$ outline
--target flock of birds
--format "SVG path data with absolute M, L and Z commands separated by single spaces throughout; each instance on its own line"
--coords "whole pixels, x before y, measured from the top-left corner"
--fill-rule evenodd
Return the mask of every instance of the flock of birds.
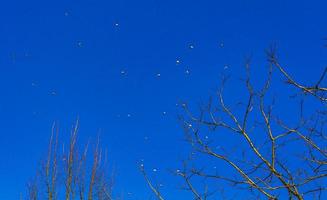
M 76 46 L 79 48 L 84 48 L 85 46 L 83 41 L 76 41 Z M 120 75 L 123 76 L 127 76 L 128 72 L 127 69 L 121 69 L 120 71 Z M 49 95 L 53 96 L 57 96 L 58 94 L 58 92 L 54 89 L 49 91 Z M 181 65 L 182 63 L 181 59 L 177 58 L 175 61 L 176 66 L 177 65 Z M 190 75 L 191 73 L 190 69 L 186 68 L 184 72 L 186 75 Z M 222 48 L 225 46 L 223 42 L 219 42 L 221 43 L 218 43 L 218 47 Z M 193 44 L 189 44 L 188 47 L 191 50 L 195 48 L 195 45 Z M 140 166 L 143 167 L 144 167 L 144 159 L 140 159 Z M 116 22 L 112 25 L 116 28 L 119 28 L 120 24 Z M 163 75 L 159 72 L 154 75 L 158 78 L 159 78 Z M 155 173 L 159 171 L 159 169 L 157 168 L 152 168 L 152 172 Z M 70 14 L 69 10 L 68 12 L 67 10 L 65 13 L 64 11 L 64 16 L 68 17 Z M 32 83 L 32 87 L 34 87 L 38 86 L 38 83 L 34 81 Z M 133 114 L 129 113 L 125 115 L 127 118 L 131 118 Z M 149 137 L 148 136 L 144 136 L 144 141 L 148 141 L 149 139 Z M 227 65 L 223 66 L 224 70 L 228 69 L 230 67 Z M 164 111 L 162 113 L 163 116 L 167 115 L 167 113 L 168 112 Z M 175 173 L 179 173 L 181 169 L 177 169 Z M 128 195 L 132 195 L 132 193 L 128 191 Z M 164 184 L 159 184 L 160 187 L 164 186 L 162 185 Z M 121 115 L 117 115 L 117 117 L 121 117 Z M 190 128 L 192 127 L 191 123 L 190 125 L 189 123 Z M 205 136 L 206 139 L 208 139 L 208 136 Z M 178 104 L 175 105 L 178 106 Z

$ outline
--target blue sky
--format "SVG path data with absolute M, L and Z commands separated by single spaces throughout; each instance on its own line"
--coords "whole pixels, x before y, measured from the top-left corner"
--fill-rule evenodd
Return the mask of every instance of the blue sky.
M 80 120 L 80 141 L 85 143 L 88 138 L 95 138 L 100 130 L 103 146 L 109 149 L 109 158 L 118 170 L 117 182 L 119 191 L 132 192 L 135 199 L 145 197 L 148 191 L 138 170 L 137 163 L 142 158 L 150 168 L 158 168 L 160 173 L 165 174 L 167 169 L 176 167 L 185 153 L 182 130 L 177 121 L 178 110 L 176 103 L 187 101 L 196 108 L 197 103 L 207 100 L 219 85 L 219 74 L 227 72 L 237 79 L 243 75 L 242 65 L 246 56 L 252 55 L 254 72 L 259 80 L 266 66 L 265 49 L 274 43 L 278 45 L 281 61 L 287 65 L 289 72 L 299 79 L 309 81 L 314 79 L 327 62 L 326 49 L 322 46 L 327 42 L 322 39 L 327 37 L 326 1 L 281 1 L 238 0 L 222 1 L 170 1 L 95 0 L 63 1 L 21 1 L 2 1 L 0 8 L 0 129 L 1 133 L 0 148 L 0 199 L 13 200 L 19 198 L 20 192 L 24 192 L 26 182 L 34 173 L 39 161 L 45 153 L 52 123 L 58 120 L 63 137 L 68 135 L 70 128 L 78 116 Z M 174 177 L 169 177 L 164 181 L 173 182 Z M 237 95 L 231 91 L 230 96 Z M 237 84 L 230 86 L 237 88 Z

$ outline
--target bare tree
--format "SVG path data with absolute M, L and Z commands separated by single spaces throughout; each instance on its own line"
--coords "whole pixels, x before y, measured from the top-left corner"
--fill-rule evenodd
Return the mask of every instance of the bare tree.
M 52 200 L 62 199 L 69 200 L 112 200 L 113 174 L 107 175 L 107 165 L 106 160 L 102 158 L 102 152 L 99 146 L 99 138 L 93 152 L 93 156 L 88 158 L 88 145 L 81 151 L 79 151 L 77 143 L 78 121 L 72 129 L 67 152 L 64 145 L 62 145 L 62 151 L 59 151 L 58 132 L 58 127 L 54 124 L 52 128 L 52 132 L 48 147 L 48 151 L 46 159 L 41 162 L 41 167 L 33 180 L 28 185 L 28 191 L 27 200 L 37 200 L 41 199 Z
M 185 188 L 191 192 L 196 200 L 217 199 L 218 194 L 223 200 L 219 186 L 225 187 L 230 195 L 241 193 L 243 199 L 296 199 L 300 200 L 307 199 L 326 199 L 327 171 L 327 165 L 326 136 L 324 132 L 326 119 L 326 96 L 327 88 L 323 84 L 327 69 L 327 67 L 312 86 L 305 86 L 294 79 L 278 61 L 275 49 L 273 48 L 267 51 L 268 62 L 267 79 L 261 87 L 257 84 L 253 85 L 250 73 L 250 60 L 245 62 L 246 76 L 243 80 L 245 91 L 239 93 L 242 101 L 232 105 L 226 99 L 224 95 L 230 91 L 226 87 L 228 80 L 224 75 L 219 91 L 204 106 L 200 106 L 199 111 L 194 112 L 187 105 L 183 104 L 184 113 L 180 118 L 186 136 L 186 140 L 192 147 L 190 159 L 183 163 L 183 170 L 178 170 L 174 172 L 185 180 Z M 277 101 L 288 93 L 285 88 L 277 88 L 282 92 L 275 96 L 271 91 L 274 68 L 278 71 L 277 75 L 286 78 L 286 82 L 291 86 L 292 91 L 299 91 L 298 99 L 290 98 L 287 106 L 281 105 L 282 109 L 278 109 Z M 163 195 L 153 186 L 143 167 L 142 172 L 148 184 L 158 199 L 164 199 Z M 295 106 L 296 102 L 299 102 L 296 110 L 287 110 L 287 107 Z M 199 186 L 199 179 L 205 183 L 204 189 Z

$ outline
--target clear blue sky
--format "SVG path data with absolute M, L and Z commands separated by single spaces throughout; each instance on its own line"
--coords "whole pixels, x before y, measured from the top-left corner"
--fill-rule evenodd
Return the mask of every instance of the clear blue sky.
M 321 71 L 327 62 L 326 49 L 322 47 L 326 43 L 327 29 L 326 1 L 282 0 L 267 1 L 259 0 L 219 0 L 205 1 L 168 0 L 164 1 L 152 0 L 144 1 L 122 0 L 89 0 L 23 1 L 1 1 L 0 8 L 0 170 L 0 200 L 17 200 L 21 191 L 25 193 L 25 185 L 28 179 L 33 176 L 40 159 L 44 156 L 53 121 L 59 121 L 62 136 L 67 134 L 78 115 L 80 120 L 80 138 L 82 143 L 95 136 L 101 130 L 102 145 L 110 150 L 109 158 L 118 170 L 118 191 L 131 192 L 134 196 L 130 199 L 141 199 L 147 195 L 147 189 L 137 167 L 137 161 L 143 158 L 149 168 L 159 168 L 158 173 L 165 174 L 167 169 L 176 167 L 183 156 L 183 132 L 177 121 L 178 110 L 175 103 L 186 100 L 195 106 L 198 102 L 206 100 L 218 86 L 220 74 L 228 64 L 229 73 L 237 78 L 242 76 L 242 66 L 245 56 L 251 55 L 259 73 L 266 64 L 264 49 L 277 42 L 282 60 L 287 65 L 290 72 L 300 79 L 309 81 Z M 165 178 L 167 186 L 174 177 Z

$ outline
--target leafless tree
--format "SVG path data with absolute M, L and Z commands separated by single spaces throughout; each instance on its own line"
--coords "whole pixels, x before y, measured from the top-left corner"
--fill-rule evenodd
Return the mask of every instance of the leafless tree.
M 300 200 L 307 199 L 326 199 L 327 171 L 327 158 L 325 126 L 326 120 L 326 96 L 327 88 L 323 86 L 327 67 L 311 86 L 306 86 L 295 80 L 280 63 L 277 58 L 275 49 L 271 48 L 267 53 L 268 63 L 267 78 L 261 86 L 254 84 L 250 74 L 250 60 L 245 61 L 246 75 L 242 80 L 244 86 L 244 92 L 238 93 L 242 101 L 232 104 L 224 97 L 230 92 L 227 88 L 228 78 L 223 77 L 221 86 L 216 95 L 197 111 L 192 111 L 187 104 L 183 104 L 184 113 L 180 118 L 186 136 L 186 140 L 192 148 L 190 158 L 183 162 L 183 170 L 176 170 L 175 174 L 181 177 L 185 183 L 185 189 L 189 190 L 196 200 L 217 199 L 224 199 L 219 186 L 229 188 L 224 191 L 232 195 L 239 193 L 243 199 L 296 199 Z M 279 92 L 277 96 L 271 92 L 274 75 L 285 78 L 289 88 L 284 83 L 282 88 L 278 88 Z M 143 167 L 141 171 L 154 194 L 158 199 L 163 200 L 165 196 L 157 188 L 153 186 Z M 289 101 L 286 105 L 277 106 L 280 99 L 287 95 Z M 287 94 L 289 90 L 298 94 L 296 99 Z M 199 179 L 205 183 L 205 187 L 200 186 Z M 298 109 L 287 109 L 296 105 Z M 278 73 L 273 73 L 276 68 Z
M 27 200 L 37 200 L 41 199 L 52 200 L 62 199 L 69 200 L 112 200 L 113 177 L 114 178 L 113 174 L 108 174 L 107 163 L 99 147 L 99 138 L 93 152 L 93 156 L 88 157 L 89 144 L 80 152 L 77 144 L 78 120 L 71 132 L 70 138 L 67 150 L 65 150 L 65 145 L 62 145 L 62 151 L 59 151 L 58 132 L 58 127 L 54 124 L 52 128 L 52 132 L 48 147 L 47 158 L 41 162 L 41 166 L 33 180 L 28 183 L 28 191 Z

